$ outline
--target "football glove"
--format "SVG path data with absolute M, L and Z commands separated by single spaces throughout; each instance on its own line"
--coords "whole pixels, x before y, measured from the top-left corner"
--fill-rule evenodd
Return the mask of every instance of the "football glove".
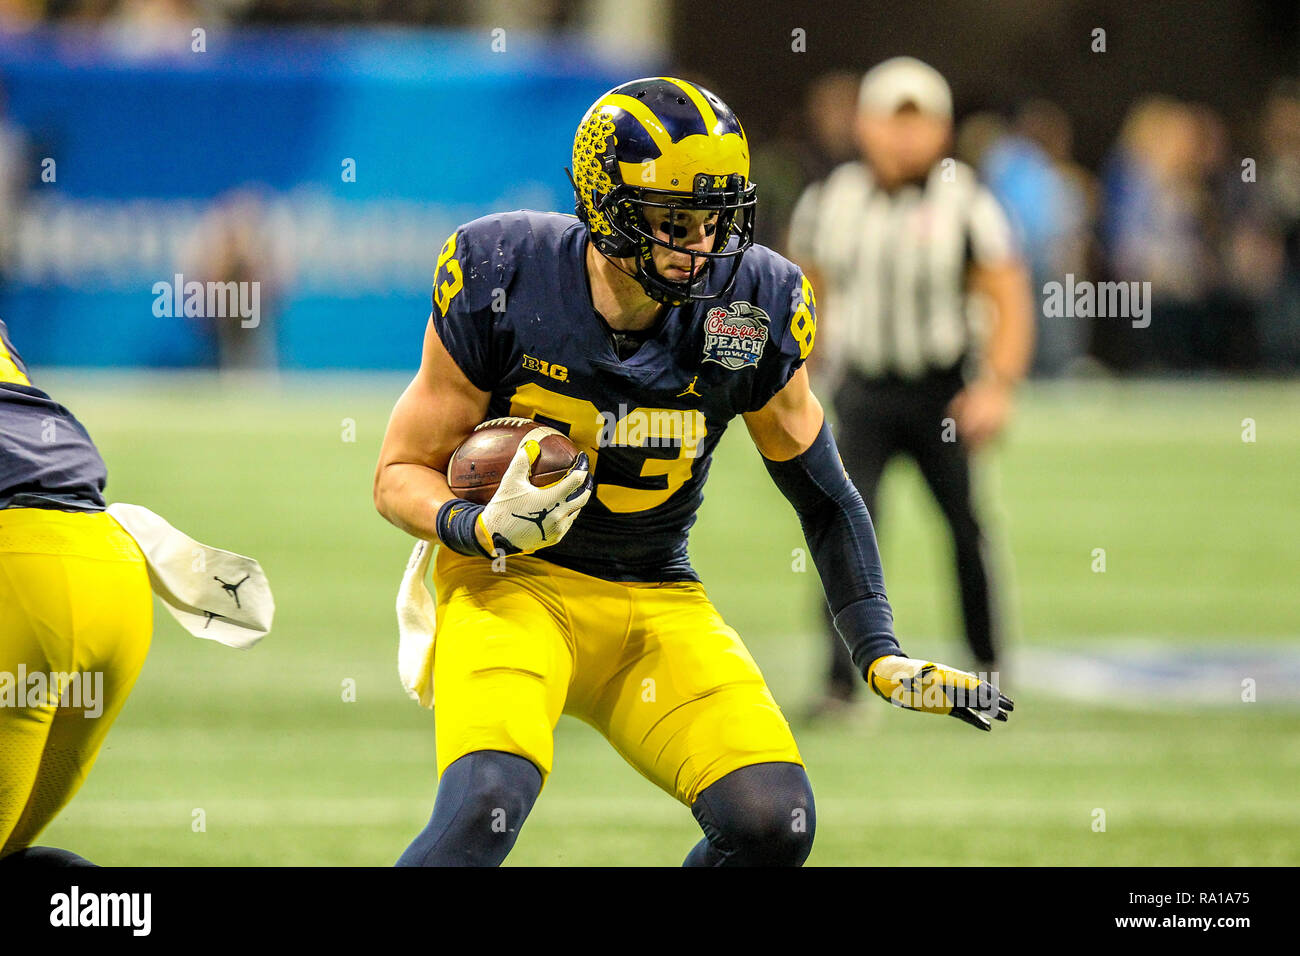
M 1015 704 L 993 685 L 972 674 L 940 664 L 891 655 L 879 658 L 870 665 L 867 676 L 868 683 L 876 694 L 901 708 L 936 714 L 949 714 L 981 730 L 991 731 L 991 719 L 1006 721 Z
M 521 442 L 495 493 L 478 517 L 493 547 L 507 554 L 526 554 L 556 544 L 567 532 L 590 497 L 592 486 L 588 456 L 581 451 L 564 477 L 543 487 L 534 486 L 530 477 L 532 467 L 540 453 L 539 441 L 547 432 L 539 427 L 528 433 Z

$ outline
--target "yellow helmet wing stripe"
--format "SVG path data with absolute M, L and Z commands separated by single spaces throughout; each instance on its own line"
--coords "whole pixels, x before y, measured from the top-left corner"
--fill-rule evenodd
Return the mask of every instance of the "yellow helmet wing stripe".
M 696 175 L 702 173 L 715 175 L 724 174 L 728 170 L 739 170 L 747 175 L 748 163 L 743 141 L 734 134 L 728 134 L 717 140 L 693 133 L 674 145 L 671 151 L 657 160 L 640 164 L 618 163 L 625 182 L 636 182 L 647 188 L 669 191 L 689 191 Z

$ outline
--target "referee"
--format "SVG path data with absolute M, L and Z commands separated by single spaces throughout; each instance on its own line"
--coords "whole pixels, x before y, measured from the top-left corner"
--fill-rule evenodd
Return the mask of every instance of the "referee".
M 878 486 L 886 464 L 897 454 L 907 454 L 917 463 L 951 530 L 966 638 L 976 671 L 996 672 L 1000 646 L 985 539 L 972 502 L 969 456 L 1002 430 L 1032 353 L 1033 326 L 1030 288 L 1004 212 L 968 166 L 946 157 L 952 134 L 952 96 L 943 75 L 917 59 L 899 56 L 867 72 L 859 90 L 857 136 L 863 160 L 846 163 L 803 193 L 792 216 L 788 251 L 810 277 L 819 296 L 819 351 L 835 364 L 823 370 L 837 383 L 832 400 L 838 417 L 837 440 L 848 472 L 875 516 Z M 827 616 L 831 658 L 824 698 L 813 713 L 834 712 L 849 703 L 861 679 Z

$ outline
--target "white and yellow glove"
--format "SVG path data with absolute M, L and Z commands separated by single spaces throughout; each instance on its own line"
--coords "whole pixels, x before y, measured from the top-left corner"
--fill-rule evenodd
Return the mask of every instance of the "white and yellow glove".
M 868 668 L 867 681 L 875 693 L 901 708 L 936 714 L 948 714 L 984 731 L 991 731 L 991 719 L 1007 721 L 1009 713 L 1014 710 L 1014 703 L 994 686 L 973 674 L 936 663 L 891 655 L 876 659 Z
M 534 486 L 530 477 L 533 464 L 540 454 L 540 440 L 550 431 L 539 427 L 527 434 L 520 444 L 495 493 L 478 517 L 489 540 L 506 554 L 527 554 L 555 544 L 565 535 L 590 497 L 591 483 L 588 458 L 581 451 L 565 476 L 546 486 Z
M 535 486 L 531 479 L 532 468 L 541 452 L 540 441 L 553 431 L 544 427 L 537 427 L 528 432 L 520 443 L 495 492 L 485 506 L 460 498 L 453 498 L 442 504 L 435 518 L 436 535 L 442 543 L 460 554 L 493 558 L 499 553 L 505 555 L 528 554 L 557 543 L 569 529 L 590 497 L 592 485 L 588 456 L 583 452 L 579 453 L 564 476 L 544 486 Z M 491 549 L 484 547 L 484 539 L 491 542 Z

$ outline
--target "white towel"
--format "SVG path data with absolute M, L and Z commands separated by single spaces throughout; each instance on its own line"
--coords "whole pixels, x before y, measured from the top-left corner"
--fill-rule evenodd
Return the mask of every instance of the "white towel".
M 434 706 L 434 694 L 432 671 L 436 623 L 436 609 L 434 600 L 425 582 L 431 558 L 436 549 L 429 541 L 419 540 L 413 549 L 398 593 L 396 605 L 399 633 L 398 669 L 402 684 L 409 696 L 428 709 Z
M 182 533 L 149 509 L 136 505 L 115 502 L 106 510 L 137 543 L 146 559 L 152 589 L 170 613 L 192 635 L 242 649 L 253 646 L 269 632 L 274 618 L 274 599 L 268 582 L 257 560 L 204 545 Z

